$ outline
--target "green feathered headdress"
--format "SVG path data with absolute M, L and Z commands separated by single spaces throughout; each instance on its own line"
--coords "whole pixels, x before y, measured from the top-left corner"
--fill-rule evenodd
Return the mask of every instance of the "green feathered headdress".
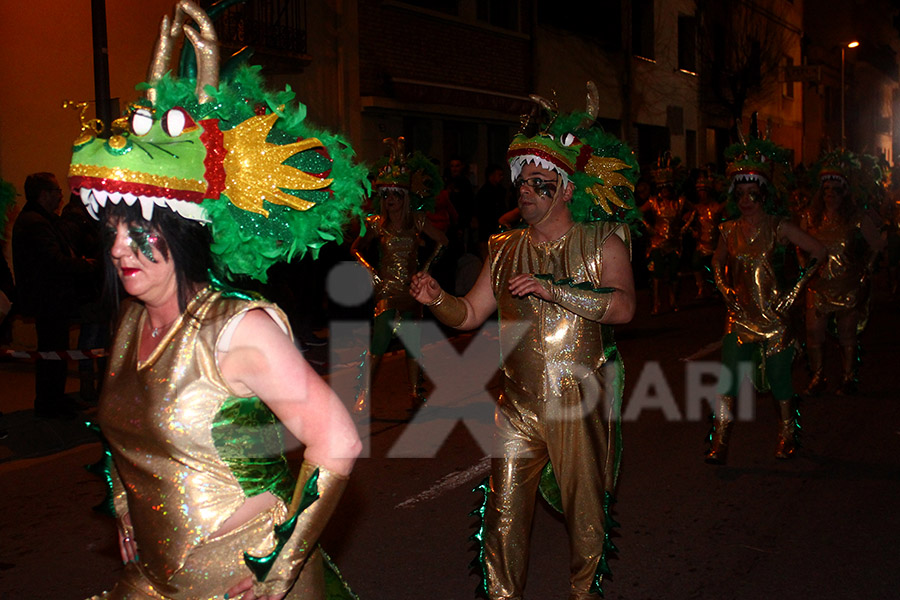
M 513 181 L 519 176 L 524 166 L 529 163 L 558 173 L 564 186 L 570 181 L 574 184 L 574 192 L 569 206 L 573 219 L 577 222 L 601 220 L 606 221 L 633 222 L 641 217 L 634 206 L 633 191 L 639 175 L 639 167 L 632 151 L 626 144 L 594 125 L 597 113 L 597 90 L 593 83 L 588 82 L 588 111 L 560 115 L 555 103 L 533 95 L 532 99 L 544 109 L 545 122 L 538 133 L 531 135 L 524 132 L 531 124 L 531 117 L 524 117 L 522 131 L 514 137 L 507 153 Z
M 405 154 L 405 141 L 402 136 L 397 138 L 386 138 L 382 141 L 390 148 L 389 156 L 383 159 L 376 165 L 374 186 L 376 193 L 373 199 L 373 208 L 376 213 L 381 211 L 381 199 L 379 191 L 393 188 L 405 190 L 409 194 L 410 210 L 433 211 L 437 194 L 443 189 L 443 180 L 437 167 L 428 157 L 418 151 L 409 154 Z
M 768 214 L 784 214 L 787 210 L 787 192 L 793 175 L 789 163 L 789 155 L 787 150 L 771 141 L 760 136 L 757 124 L 757 114 L 752 114 L 748 138 L 744 137 L 739 119 L 737 124 L 738 142 L 725 149 L 725 157 L 727 161 L 726 175 L 731 181 L 729 188 L 730 203 L 729 212 L 736 215 L 737 211 L 733 198 L 734 186 L 739 183 L 757 183 L 768 192 L 763 206 Z
M 306 110 L 289 87 L 279 92 L 265 91 L 258 67 L 240 66 L 219 80 L 218 46 L 210 18 L 194 2 L 179 2 L 174 20 L 165 16 L 147 84 L 139 86 L 147 96 L 130 107 L 126 116 L 114 122 L 110 139 L 96 137 L 96 127 L 87 125 L 75 144 L 69 174 L 72 191 L 80 195 L 89 212 L 95 216 L 108 203 L 139 204 L 145 219 L 151 221 L 154 210 L 168 209 L 185 218 L 209 223 L 213 240 L 212 251 L 223 272 L 266 280 L 266 272 L 272 264 L 319 250 L 327 241 L 341 241 L 347 219 L 362 216 L 361 204 L 369 188 L 365 167 L 352 164 L 353 151 L 342 137 L 313 127 L 306 121 Z M 175 40 L 183 34 L 177 23 L 192 19 L 197 24 L 184 47 L 196 50 L 198 68 L 183 69 L 182 78 L 166 74 Z
M 870 206 L 878 206 L 884 193 L 884 184 L 886 167 L 878 157 L 865 154 L 856 154 L 843 148 L 830 151 L 823 155 L 812 168 L 812 175 L 815 186 L 819 189 L 826 181 L 836 181 L 846 187 L 856 206 L 862 208 Z

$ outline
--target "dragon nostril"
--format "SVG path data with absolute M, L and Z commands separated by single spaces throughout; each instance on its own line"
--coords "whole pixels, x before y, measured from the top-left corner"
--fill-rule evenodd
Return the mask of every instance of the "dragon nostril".
M 107 150 L 114 155 L 122 155 L 131 151 L 132 145 L 130 141 L 127 137 L 120 135 L 114 135 L 109 138 L 106 143 Z

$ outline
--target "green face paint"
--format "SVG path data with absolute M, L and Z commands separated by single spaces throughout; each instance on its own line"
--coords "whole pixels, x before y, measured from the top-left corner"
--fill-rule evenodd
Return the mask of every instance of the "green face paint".
M 128 228 L 128 240 L 129 246 L 136 255 L 139 250 L 150 262 L 156 263 L 157 261 L 153 255 L 153 247 L 157 246 L 159 238 L 158 235 L 141 227 L 133 226 Z

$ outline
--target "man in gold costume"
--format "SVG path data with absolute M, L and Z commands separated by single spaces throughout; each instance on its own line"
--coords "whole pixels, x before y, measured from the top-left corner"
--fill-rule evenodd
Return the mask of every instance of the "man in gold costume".
M 805 275 L 791 288 L 779 282 L 781 275 L 777 259 L 782 247 L 789 243 L 796 245 L 811 256 L 810 266 L 824 259 L 824 247 L 785 218 L 778 215 L 778 195 L 774 187 L 776 165 L 784 163 L 783 150 L 770 141 L 755 137 L 747 144 L 735 144 L 725 151 L 729 160 L 728 175 L 732 181 L 731 194 L 739 211 L 739 217 L 721 224 L 719 241 L 713 260 L 714 280 L 726 303 L 727 316 L 722 348 L 722 372 L 710 448 L 705 461 L 714 464 L 725 464 L 733 420 L 735 400 L 741 384 L 740 364 L 750 362 L 754 367 L 754 382 L 760 390 L 771 390 L 779 407 L 781 420 L 776 451 L 776 458 L 789 459 L 795 451 L 798 426 L 791 375 L 794 347 L 788 333 L 788 311 L 806 280 Z
M 493 600 L 521 599 L 526 580 L 531 522 L 542 473 L 555 473 L 562 511 L 571 537 L 570 600 L 584 599 L 600 591 L 603 574 L 607 574 L 606 553 L 615 549 L 609 542 L 609 506 L 615 486 L 621 449 L 618 419 L 621 400 L 622 368 L 609 325 L 630 321 L 636 305 L 630 260 L 629 229 L 620 220 L 633 214 L 628 203 L 638 171 L 631 151 L 615 138 L 588 126 L 592 119 L 583 113 L 569 116 L 554 115 L 554 107 L 545 106 L 555 118 L 549 128 L 532 137 L 519 133 L 507 152 L 522 217 L 528 226 L 490 237 L 489 257 L 473 289 L 463 298 L 447 295 L 429 275 L 417 274 L 411 292 L 445 324 L 461 329 L 474 329 L 499 310 L 503 389 L 496 411 L 495 448 L 481 534 L 483 545 L 479 558 L 485 593 Z

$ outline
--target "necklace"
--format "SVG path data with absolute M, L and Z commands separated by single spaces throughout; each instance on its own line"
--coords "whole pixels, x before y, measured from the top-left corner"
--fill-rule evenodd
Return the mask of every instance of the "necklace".
M 168 330 L 174 322 L 174 318 L 173 320 L 166 324 L 162 325 L 158 327 L 153 327 L 150 325 L 151 330 L 150 332 L 151 338 L 155 339 L 159 337 L 164 332 Z M 149 320 L 148 323 L 149 326 Z

